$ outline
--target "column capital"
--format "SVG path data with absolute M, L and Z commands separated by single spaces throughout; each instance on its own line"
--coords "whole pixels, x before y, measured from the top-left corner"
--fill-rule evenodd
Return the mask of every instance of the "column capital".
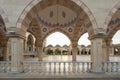
M 25 36 L 22 35 L 18 33 L 13 31 L 14 32 L 9 32 L 5 35 L 7 35 L 7 37 L 12 38 L 20 38 L 25 39 Z
M 99 33 L 94 35 L 93 35 L 88 38 L 90 40 L 98 38 L 106 38 L 107 36 L 107 35 L 103 33 Z

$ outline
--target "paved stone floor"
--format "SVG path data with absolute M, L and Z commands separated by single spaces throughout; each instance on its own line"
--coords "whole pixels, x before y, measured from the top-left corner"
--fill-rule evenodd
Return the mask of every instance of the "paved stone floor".
M 62 80 L 67 80 L 65 79 L 74 80 L 120 80 L 120 73 L 87 73 L 73 74 L 61 74 L 63 75 L 59 74 L 53 74 L 55 75 L 51 74 L 45 74 L 31 73 L 24 73 L 16 74 L 4 73 L 0 73 L 0 80 L 5 80 L 9 79 L 14 80 L 20 80 L 18 79 L 22 80 L 20 79 L 27 80 L 40 80 L 38 79 L 43 80 L 48 80 L 46 79 L 53 80 L 59 80 L 57 79 Z

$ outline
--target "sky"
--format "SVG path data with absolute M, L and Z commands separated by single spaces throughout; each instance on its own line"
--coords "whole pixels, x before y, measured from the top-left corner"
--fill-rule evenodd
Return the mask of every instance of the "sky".
M 59 32 L 56 32 L 54 33 L 49 36 L 48 37 L 46 40 L 46 46 L 50 45 L 50 44 L 54 46 L 57 45 L 63 46 L 64 45 L 68 45 L 68 47 L 71 43 L 67 36 Z M 86 33 L 82 35 L 78 42 L 79 45 L 85 45 L 86 46 L 91 44 L 90 40 L 88 40 L 88 33 Z M 120 30 L 118 31 L 117 31 L 115 35 L 114 35 L 112 39 L 114 41 L 111 43 L 115 44 L 119 44 L 120 42 Z
M 46 44 L 47 47 L 49 44 L 52 44 L 53 46 L 58 45 L 63 46 L 64 45 L 68 45 L 68 47 L 71 43 L 68 37 L 63 34 L 59 32 L 56 32 L 54 33 L 49 36 L 48 37 L 46 41 L 47 46 Z M 87 34 L 83 34 L 85 35 L 81 37 L 78 42 L 79 45 L 85 45 L 86 46 L 90 44 L 90 41 L 86 38 L 88 38 L 88 34 L 86 33 Z
M 120 30 L 118 30 L 115 35 L 114 35 L 112 39 L 114 45 L 115 44 L 120 44 Z

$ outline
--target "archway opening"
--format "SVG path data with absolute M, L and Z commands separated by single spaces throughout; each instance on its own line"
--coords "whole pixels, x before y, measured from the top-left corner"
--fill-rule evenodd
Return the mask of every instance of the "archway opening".
M 84 56 L 84 61 L 90 61 L 91 59 L 90 60 L 91 48 L 91 44 L 90 40 L 88 40 L 89 35 L 87 34 L 89 33 L 84 33 L 80 38 L 78 41 L 78 50 L 77 59 L 78 61 L 82 60 L 83 62 L 83 58 Z
M 56 60 L 59 61 L 71 61 L 72 60 L 71 55 L 72 57 L 71 52 L 71 44 L 70 46 L 71 43 L 68 37 L 62 33 L 60 32 L 55 32 L 53 33 L 46 38 L 45 42 L 46 42 L 45 46 L 44 53 L 47 57 L 46 57 L 42 60 L 56 61 Z
M 118 30 L 114 35 L 112 39 L 112 44 L 120 44 L 120 30 Z
M 111 45 L 112 43 L 110 51 L 111 52 L 110 55 L 110 61 L 116 61 L 120 60 L 119 58 L 120 54 L 120 35 L 119 37 L 120 33 L 120 29 L 119 31 L 118 29 L 112 38 L 112 41 Z
M 7 48 L 8 44 L 7 46 L 8 38 L 6 36 L 6 26 L 1 15 L 0 16 L 0 61 L 6 60 L 10 60 L 8 59 L 10 56 L 10 55 L 7 50 Z
M 69 38 L 73 38 L 78 37 L 75 39 L 78 39 L 79 34 L 83 33 L 85 29 L 83 29 L 86 28 L 87 30 L 85 32 L 87 31 L 90 34 L 88 35 L 93 35 L 95 31 L 93 30 L 99 26 L 96 25 L 96 21 L 92 15 L 91 11 L 87 8 L 87 7 L 82 1 L 64 0 L 55 0 L 51 1 L 47 0 L 43 0 L 39 1 L 39 0 L 37 2 L 33 2 L 29 3 L 34 5 L 29 5 L 26 7 L 21 15 L 18 20 L 17 27 L 20 27 L 21 29 L 22 30 L 27 31 L 28 29 L 38 37 L 41 42 L 40 41 L 40 46 L 42 43 L 45 44 L 41 41 L 45 41 L 44 40 L 49 33 L 49 32 L 53 31 L 53 32 L 57 30 L 58 32 L 60 29 L 60 32 L 63 31 L 63 34 L 65 32 Z M 80 27 L 83 26 L 84 28 L 82 28 Z M 76 40 L 72 40 L 70 41 L 74 41 Z M 65 53 L 67 52 L 65 51 L 64 51 Z M 67 3 L 69 4 L 64 4 Z M 41 52 L 42 54 L 42 49 Z M 94 20 L 94 24 L 93 22 Z M 82 6 L 83 5 L 85 6 Z M 71 7 L 72 6 L 74 7 Z M 23 14 L 24 13 L 26 14 Z M 22 17 L 23 16 L 25 17 Z M 21 20 L 23 21 L 20 21 Z
M 24 42 L 24 52 L 25 50 L 24 55 L 24 60 L 30 60 L 38 57 L 38 52 L 37 54 L 35 42 L 36 40 L 35 36 L 31 33 L 30 32 L 26 32 L 26 38 Z

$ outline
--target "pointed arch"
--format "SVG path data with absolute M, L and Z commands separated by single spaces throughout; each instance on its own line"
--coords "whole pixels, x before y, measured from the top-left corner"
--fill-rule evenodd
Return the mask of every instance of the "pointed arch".
M 18 29 L 19 28 L 23 28 L 27 29 L 26 26 L 31 22 L 32 18 L 34 18 L 36 15 L 38 9 L 41 10 L 41 9 L 47 7 L 45 6 L 49 6 L 53 4 L 56 4 L 57 1 L 62 1 L 60 0 L 54 0 L 50 1 L 46 0 L 34 0 L 30 2 L 23 11 L 19 17 L 16 25 Z M 66 5 L 66 3 L 67 1 L 68 4 L 67 5 L 70 4 L 75 4 L 75 5 L 80 7 L 83 11 L 84 13 L 85 11 L 85 16 L 86 14 L 89 20 L 85 21 L 88 23 L 86 23 L 86 27 L 89 27 L 87 26 L 91 27 L 89 29 L 91 32 L 92 33 L 94 34 L 94 29 L 98 28 L 96 21 L 92 13 L 86 5 L 80 0 L 61 0 L 64 1 L 60 4 L 65 5 Z M 72 8 L 76 7 L 74 6 L 70 7 Z M 53 2 L 53 3 L 50 2 L 54 1 Z M 91 26 L 89 26 L 90 24 Z
M 110 26 L 110 22 L 111 22 L 114 15 L 119 9 L 120 11 L 120 0 L 110 11 L 104 23 L 104 27 L 106 30 L 107 35 L 113 28 L 113 27 Z
M 71 41 L 69 42 L 72 42 L 72 38 L 71 35 L 68 34 L 68 33 L 61 29 L 55 29 L 50 31 L 43 37 L 43 41 L 51 34 L 57 32 L 59 32 L 63 34 L 67 37 L 69 37 L 67 38 Z

